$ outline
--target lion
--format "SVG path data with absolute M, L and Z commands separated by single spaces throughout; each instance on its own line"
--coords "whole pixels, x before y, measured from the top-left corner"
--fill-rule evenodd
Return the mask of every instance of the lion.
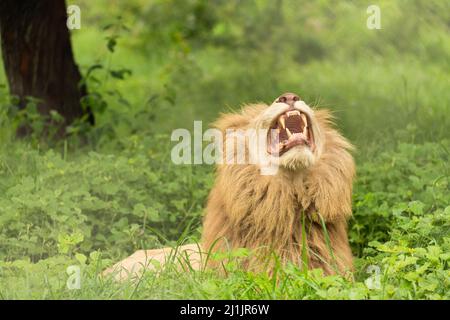
M 355 173 L 355 166 L 350 151 L 354 148 L 332 125 L 332 116 L 328 110 L 313 110 L 295 94 L 285 92 L 270 105 L 260 104 L 246 106 L 238 113 L 222 115 L 213 125 L 224 132 L 231 129 L 245 130 L 251 128 L 258 130 L 265 129 L 275 132 L 275 136 L 269 132 L 267 136 L 267 157 L 280 168 L 275 175 L 262 175 L 260 166 L 256 164 L 224 164 L 218 166 L 215 184 L 209 196 L 203 227 L 202 244 L 203 248 L 217 247 L 215 250 L 234 248 L 263 249 L 263 256 L 271 252 L 275 253 L 283 263 L 291 262 L 301 267 L 305 262 L 306 252 L 308 268 L 322 268 L 325 274 L 345 273 L 353 270 L 352 255 L 347 236 L 347 221 L 352 212 L 351 204 L 352 184 Z M 262 260 L 249 261 L 248 267 L 259 269 Z M 251 147 L 246 151 L 251 154 Z
M 347 222 L 352 213 L 352 186 L 355 173 L 355 165 L 351 153 L 353 146 L 334 128 L 332 114 L 328 110 L 311 108 L 294 93 L 286 93 L 278 97 L 270 106 L 263 103 L 246 105 L 239 112 L 222 114 L 213 126 L 224 133 L 223 161 L 217 165 L 215 183 L 209 194 L 200 246 L 188 245 L 178 249 L 142 250 L 107 271 L 122 269 L 129 271 L 138 264 L 143 266 L 152 258 L 164 262 L 171 255 L 189 252 L 188 256 L 199 269 L 203 261 L 208 260 L 211 267 L 217 266 L 213 259 L 204 259 L 205 252 L 218 252 L 241 248 L 245 248 L 257 253 L 245 260 L 242 265 L 249 270 L 271 271 L 272 265 L 266 263 L 268 256 L 275 256 L 283 265 L 291 263 L 301 268 L 321 268 L 326 275 L 337 274 L 345 275 L 353 270 L 353 260 L 347 234 Z M 227 135 L 231 131 L 245 131 L 263 132 L 263 150 L 255 148 L 255 140 L 246 137 L 244 149 L 245 164 L 227 161 L 236 157 L 234 145 L 226 142 L 236 137 Z M 277 169 L 270 174 L 262 172 L 268 167 Z

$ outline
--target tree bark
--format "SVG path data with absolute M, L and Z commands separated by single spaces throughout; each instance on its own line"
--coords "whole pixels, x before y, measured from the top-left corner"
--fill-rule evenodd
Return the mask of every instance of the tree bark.
M 2 55 L 11 94 L 20 98 L 20 108 L 25 107 L 25 98 L 30 96 L 40 99 L 38 106 L 39 113 L 48 114 L 51 110 L 55 110 L 65 118 L 63 128 L 74 121 L 74 119 L 85 116 L 90 123 L 94 124 L 94 118 L 90 109 L 83 109 L 80 99 L 87 94 L 86 86 L 80 85 L 81 75 L 75 63 L 70 40 L 70 34 L 66 25 L 67 17 L 65 0 L 0 0 L 0 28 Z

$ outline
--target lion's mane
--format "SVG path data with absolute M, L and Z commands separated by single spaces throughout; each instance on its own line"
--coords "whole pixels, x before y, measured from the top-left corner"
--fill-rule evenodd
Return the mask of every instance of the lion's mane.
M 262 263 L 261 256 L 275 253 L 282 263 L 291 262 L 301 267 L 306 253 L 308 268 L 322 268 L 326 274 L 343 273 L 352 269 L 352 256 L 347 237 L 347 220 L 352 214 L 351 204 L 352 184 L 355 173 L 353 158 L 349 152 L 353 147 L 333 126 L 331 112 L 323 110 L 314 110 L 315 121 L 320 129 L 322 149 L 320 155 L 310 167 L 299 170 L 281 168 L 276 175 L 261 175 L 259 166 L 252 164 L 222 164 L 217 167 L 215 184 L 209 196 L 203 228 L 202 245 L 205 250 L 220 250 L 238 248 L 246 248 L 265 253 L 257 258 L 249 259 L 246 264 L 248 268 L 261 269 Z M 248 129 L 254 124 L 253 120 L 268 106 L 263 104 L 245 106 L 240 112 L 222 115 L 214 126 L 224 132 L 228 129 Z

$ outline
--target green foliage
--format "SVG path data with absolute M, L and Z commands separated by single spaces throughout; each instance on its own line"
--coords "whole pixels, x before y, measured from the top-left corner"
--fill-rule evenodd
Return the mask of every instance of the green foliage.
M 411 299 L 449 299 L 450 206 L 448 153 L 449 141 L 444 140 L 439 143 L 413 144 L 402 144 L 393 152 L 382 152 L 359 168 L 354 198 L 354 216 L 350 228 L 350 240 L 358 257 L 354 283 L 338 276 L 324 278 L 318 270 L 306 274 L 296 267 L 279 268 L 273 278 L 266 275 L 245 272 L 232 262 L 226 263 L 227 275 L 225 279 L 211 272 L 184 274 L 169 268 L 160 277 L 150 274 L 144 278 L 136 291 L 127 291 L 133 284 L 112 284 L 105 280 L 95 280 L 95 266 L 85 262 L 90 253 L 101 250 L 104 258 L 117 259 L 138 249 L 175 244 L 181 234 L 192 236 L 189 241 L 198 240 L 203 206 L 212 181 L 210 170 L 202 167 L 181 167 L 170 164 L 154 155 L 139 142 L 135 141 L 121 156 L 103 155 L 93 152 L 71 159 L 51 151 L 45 153 L 16 151 L 10 159 L 22 159 L 18 162 L 3 159 L 0 163 L 1 181 L 0 215 L 2 254 L 0 281 L 4 285 L 1 294 L 5 297 L 28 297 L 51 298 L 65 297 L 144 298 L 234 298 L 347 299 Z M 91 272 L 84 271 L 83 290 L 73 291 L 66 289 L 64 268 L 72 264 L 88 266 Z M 367 278 L 378 276 L 379 286 L 374 288 L 366 285 Z M 367 274 L 368 266 L 376 266 L 380 271 L 379 275 Z M 249 255 L 241 250 L 232 255 L 233 259 Z M 48 288 L 39 295 L 30 286 Z M 122 290 L 112 295 L 118 285 Z M 111 260 L 104 260 L 103 267 Z
M 154 151 L 140 144 L 137 137 L 129 137 L 129 147 L 120 155 L 99 154 L 92 152 L 76 157 L 51 150 L 41 153 L 37 151 L 18 148 L 1 158 L 0 167 L 1 184 L 0 189 L 3 195 L 0 199 L 0 240 L 2 247 L 0 258 L 8 260 L 19 257 L 29 257 L 34 260 L 53 255 L 58 252 L 64 253 L 79 247 L 80 252 L 87 253 L 93 250 L 112 248 L 111 253 L 116 255 L 143 247 L 154 247 L 159 245 L 159 240 L 175 240 L 187 228 L 187 232 L 194 231 L 198 225 L 205 198 L 210 187 L 210 176 L 205 174 L 203 169 L 170 165 L 167 160 L 168 151 L 162 153 L 163 159 L 151 155 Z M 167 149 L 162 144 L 154 147 L 160 151 Z
M 350 235 L 355 251 L 361 254 L 369 241 L 387 241 L 391 235 L 387 234 L 394 224 L 399 224 L 398 229 L 415 230 L 424 237 L 429 236 L 433 225 L 429 219 L 425 219 L 426 213 L 436 212 L 435 218 L 438 219 L 437 210 L 443 210 L 450 202 L 449 182 L 450 172 L 450 164 L 449 143 L 447 139 L 437 143 L 427 143 L 422 145 L 400 144 L 396 152 L 382 152 L 369 161 L 358 165 L 358 183 L 354 193 L 354 217 L 351 224 Z M 431 241 L 431 238 L 423 238 L 423 241 Z M 408 213 L 407 217 L 403 217 L 402 213 Z M 417 224 L 419 220 L 423 223 Z

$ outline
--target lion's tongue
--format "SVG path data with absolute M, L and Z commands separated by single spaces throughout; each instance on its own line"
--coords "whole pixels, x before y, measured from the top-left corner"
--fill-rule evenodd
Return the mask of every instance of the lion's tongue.
M 303 144 L 307 144 L 307 137 L 302 133 L 294 133 L 296 134 L 291 134 L 289 138 L 286 140 L 280 143 L 278 137 L 273 136 L 273 137 L 269 146 L 269 152 L 273 154 L 281 154 L 286 151 L 295 146 Z
M 301 119 L 300 113 L 292 115 L 280 117 L 280 126 L 281 124 L 280 133 L 280 141 L 282 141 L 285 148 L 289 148 L 302 142 L 307 140 L 306 134 L 307 130 L 306 129 L 306 125 L 302 118 Z
M 304 144 L 307 143 L 307 139 L 304 135 L 303 133 L 295 133 L 290 136 L 288 140 L 284 145 L 285 146 L 283 147 L 288 149 L 296 145 Z

